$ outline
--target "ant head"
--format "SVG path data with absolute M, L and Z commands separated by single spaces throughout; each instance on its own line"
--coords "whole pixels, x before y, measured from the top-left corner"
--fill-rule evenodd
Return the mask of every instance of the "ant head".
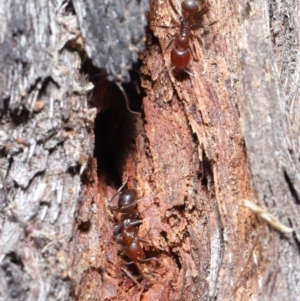
M 123 191 L 120 196 L 118 202 L 118 207 L 122 213 L 130 213 L 136 211 L 137 204 L 136 201 L 138 197 L 137 191 L 134 189 L 128 189 L 124 191 Z
M 193 0 L 184 0 L 183 2 L 182 0 L 181 6 L 183 14 L 186 15 L 190 16 L 194 15 L 200 11 L 201 6 L 200 2 Z

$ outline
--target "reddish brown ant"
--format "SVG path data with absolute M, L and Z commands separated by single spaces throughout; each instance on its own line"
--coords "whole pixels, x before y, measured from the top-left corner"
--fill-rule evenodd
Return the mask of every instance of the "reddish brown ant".
M 190 39 L 192 35 L 191 31 L 193 26 L 200 26 L 194 21 L 198 18 L 208 12 L 209 8 L 208 7 L 207 0 L 183 0 L 181 4 L 182 15 L 179 19 L 180 21 L 180 30 L 178 34 L 175 39 L 175 46 L 171 52 L 171 59 L 172 67 L 168 70 L 184 71 L 193 77 L 193 75 L 187 68 L 190 62 L 191 55 L 190 52 Z M 174 5 L 170 2 L 173 9 L 179 16 L 179 14 Z M 168 49 L 174 40 L 172 40 L 166 49 Z
M 152 260 L 157 260 L 157 257 L 145 258 L 145 253 L 143 248 L 141 242 L 145 243 L 149 243 L 148 241 L 138 238 L 138 226 L 144 221 L 139 218 L 139 214 L 137 204 L 140 200 L 138 200 L 138 195 L 136 189 L 128 189 L 121 192 L 126 184 L 126 181 L 118 190 L 114 196 L 110 200 L 108 206 L 112 211 L 118 212 L 122 214 L 122 221 L 115 226 L 114 230 L 114 234 L 116 241 L 124 247 L 124 251 L 126 255 L 131 261 L 126 264 L 139 263 L 143 263 L 148 262 Z M 118 194 L 120 194 L 118 202 L 116 207 L 110 204 L 113 200 Z

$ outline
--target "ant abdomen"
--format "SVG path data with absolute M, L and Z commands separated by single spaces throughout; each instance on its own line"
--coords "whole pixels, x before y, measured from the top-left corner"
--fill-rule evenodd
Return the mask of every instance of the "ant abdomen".
M 131 260 L 138 263 L 143 263 L 150 260 L 146 260 L 150 258 L 145 258 L 145 253 L 143 248 L 137 239 L 130 244 L 124 247 L 124 251 L 127 257 Z
M 180 30 L 175 40 L 175 46 L 171 52 L 171 60 L 172 66 L 170 70 L 184 71 L 193 77 L 193 74 L 188 70 L 188 66 L 190 62 L 191 56 L 191 49 L 190 42 L 192 35 L 191 31 L 194 26 L 199 26 L 195 19 L 206 13 L 208 11 L 208 7 L 207 0 L 183 0 L 181 3 L 181 16 L 179 17 L 180 23 Z M 170 4 L 173 8 L 178 13 L 174 5 Z
M 138 229 L 137 227 L 129 226 L 130 227 L 124 226 L 124 229 L 118 238 L 118 242 L 122 244 L 124 248 L 124 251 L 126 255 L 132 262 L 139 263 L 143 263 L 148 262 L 152 260 L 156 260 L 158 259 L 154 257 L 148 258 L 145 257 L 145 253 L 140 241 L 147 242 L 138 238 Z
M 190 60 L 190 51 L 189 49 L 181 50 L 174 48 L 171 52 L 171 61 L 176 70 L 181 71 L 181 70 L 185 70 L 186 66 L 189 64 Z
M 190 0 L 184 0 L 183 2 L 182 0 L 181 6 L 183 13 L 183 14 L 188 15 L 194 15 L 200 11 L 201 10 L 201 6 L 200 1 Z

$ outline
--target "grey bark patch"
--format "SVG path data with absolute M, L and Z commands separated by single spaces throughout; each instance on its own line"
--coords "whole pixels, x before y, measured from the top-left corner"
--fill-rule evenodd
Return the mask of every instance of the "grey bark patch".
M 138 53 L 144 50 L 145 34 L 145 27 L 147 24 L 146 13 L 149 9 L 149 0 L 143 0 L 139 1 L 133 0 L 118 0 L 106 1 L 102 0 L 86 1 L 75 0 L 73 2 L 79 21 L 80 28 L 85 41 L 85 48 L 94 65 L 99 68 L 106 69 L 108 80 L 118 80 L 127 83 L 130 79 L 129 71 L 134 63 L 138 61 Z

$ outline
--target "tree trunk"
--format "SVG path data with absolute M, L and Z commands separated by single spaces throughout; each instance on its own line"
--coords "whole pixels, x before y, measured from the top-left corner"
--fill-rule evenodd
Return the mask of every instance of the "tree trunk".
M 128 72 L 143 46 L 143 34 L 133 30 L 142 30 L 147 2 L 143 1 L 112 2 L 74 0 L 74 11 L 71 4 L 36 3 L 1 5 L 5 19 L 0 30 L 1 75 L 1 191 L 0 279 L 0 300 L 277 300 L 298 300 L 299 290 L 297 283 L 299 265 L 299 173 L 298 76 L 299 3 L 255 1 L 209 2 L 209 12 L 199 19 L 200 27 L 194 28 L 190 46 L 192 57 L 189 69 L 193 75 L 171 71 L 170 52 L 175 43 L 170 43 L 179 31 L 181 0 L 153 0 L 150 7 L 147 49 L 139 55 L 142 62 L 140 70 L 143 93 L 139 96 L 130 86 L 125 87 L 130 103 L 113 83 L 106 82 L 94 66 L 105 69 L 108 80 L 125 81 L 129 79 Z M 126 178 L 128 188 L 136 188 L 141 198 L 138 207 L 143 224 L 139 226 L 139 237 L 151 242 L 144 245 L 148 257 L 157 257 L 158 261 L 128 266 L 123 265 L 128 259 L 121 256 L 121 246 L 114 240 L 113 229 L 120 216 L 107 207 L 110 198 Z M 133 111 L 142 94 L 142 115 L 133 114 L 127 110 L 128 105 Z M 87 101 L 95 104 L 98 112 L 95 122 L 95 150 L 92 126 L 96 109 L 88 109 Z M 266 223 L 271 213 L 284 225 L 295 230 L 291 233 L 278 222 Z M 92 96 L 88 92 L 92 86 L 85 78 L 87 74 L 95 87 Z M 259 217 L 253 204 L 259 205 L 263 210 Z M 245 206 L 245 200 L 252 201 L 251 210 Z M 76 12 L 80 29 L 76 27 Z M 80 52 L 84 46 L 87 54 Z
M 1 230 L 0 241 L 0 300 L 70 300 L 72 293 L 72 252 L 70 246 L 81 187 L 81 179 L 93 153 L 93 123 L 97 110 L 87 108 L 87 92 L 92 88 L 80 73 L 81 61 L 80 53 L 71 49 L 73 47 L 79 48 L 82 43 L 74 10 L 70 2 L 32 1 L 3 1 L 0 5 L 1 16 L 0 39 L 0 75 L 1 81 L 0 112 L 1 116 L 0 145 L 1 152 L 0 159 L 1 192 L 0 197 L 1 210 L 0 219 Z

